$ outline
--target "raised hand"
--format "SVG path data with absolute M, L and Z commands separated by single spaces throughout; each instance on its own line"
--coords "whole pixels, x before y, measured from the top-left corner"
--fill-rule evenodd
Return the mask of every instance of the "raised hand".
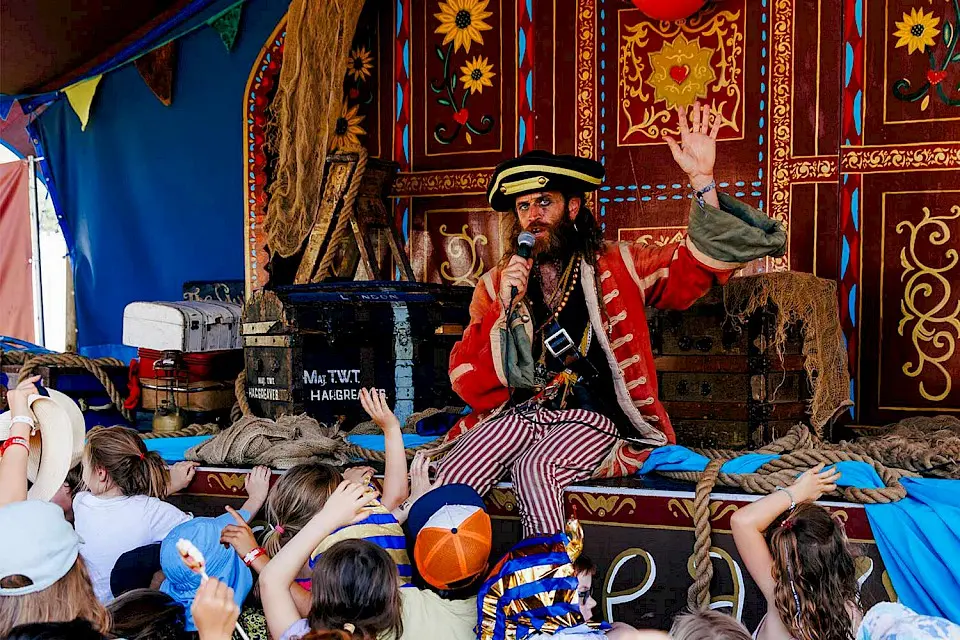
M 825 494 L 835 491 L 837 487 L 836 482 L 841 477 L 841 473 L 834 466 L 824 470 L 825 463 L 821 463 L 800 475 L 790 488 L 793 493 L 794 500 L 798 503 L 816 501 Z
M 371 479 L 375 472 L 373 468 L 369 466 L 359 466 L 346 469 L 342 472 L 343 479 L 352 482 L 359 484 L 369 484 Z
M 712 182 L 716 156 L 716 140 L 721 124 L 721 117 L 713 112 L 708 104 L 701 105 L 698 101 L 693 104 L 690 116 L 692 122 L 688 122 L 688 115 L 686 107 L 677 107 L 681 137 L 679 143 L 671 136 L 664 137 L 676 162 L 689 178 L 693 187 L 699 189 Z
M 202 582 L 196 593 L 191 610 L 200 640 L 230 640 L 241 611 L 234 600 L 234 593 L 232 589 L 215 578 L 210 578 Z
M 390 409 L 386 400 L 385 391 L 372 388 L 370 389 L 360 389 L 360 402 L 364 409 L 375 423 L 385 432 L 391 429 L 400 429 L 400 423 L 396 416 Z
M 172 494 L 184 490 L 189 486 L 195 475 L 199 463 L 190 461 L 182 461 L 174 464 L 169 470 L 169 488 L 168 493 Z
M 236 524 L 227 525 L 221 532 L 220 543 L 232 547 L 242 559 L 259 546 L 251 528 L 239 513 L 227 505 L 226 509 L 235 520 Z
M 378 494 L 368 486 L 353 483 L 344 480 L 330 496 L 318 516 L 322 516 L 329 519 L 336 527 L 340 527 L 359 522 L 367 518 L 371 512 L 365 508 L 374 504 Z

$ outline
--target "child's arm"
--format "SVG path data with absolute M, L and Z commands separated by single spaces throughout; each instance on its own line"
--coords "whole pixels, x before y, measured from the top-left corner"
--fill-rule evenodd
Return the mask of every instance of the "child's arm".
M 167 495 L 171 495 L 179 492 L 187 488 L 194 478 L 199 463 L 191 461 L 180 461 L 168 468 L 168 484 Z
M 815 501 L 823 495 L 836 489 L 836 482 L 841 474 L 833 468 L 823 471 L 824 464 L 822 463 L 805 472 L 788 488 L 776 491 L 736 511 L 731 518 L 731 530 L 739 553 L 751 576 L 769 603 L 774 599 L 775 583 L 772 576 L 773 558 L 765 540 L 764 533 L 777 517 L 785 511 L 791 508 L 791 502 L 798 504 Z
M 246 510 L 250 515 L 251 519 L 255 517 L 262 507 L 267 498 L 270 486 L 271 472 L 270 468 L 265 466 L 258 466 L 253 468 L 251 472 L 245 479 L 245 487 L 248 497 L 240 509 L 241 511 Z
M 328 499 L 322 510 L 310 520 L 304 528 L 286 544 L 274 558 L 264 567 L 259 580 L 262 602 L 270 634 L 274 637 L 280 637 L 293 624 L 302 618 L 289 588 L 315 548 L 325 538 L 340 527 L 363 520 L 369 514 L 363 508 L 376 498 L 376 492 L 367 487 L 343 481 Z
M 392 513 L 399 523 L 403 524 L 408 518 L 410 509 L 418 499 L 439 485 L 439 481 L 430 482 L 429 475 L 430 459 L 418 451 L 411 464 L 410 469 L 411 489 L 409 498 L 399 505 Z
M 28 491 L 27 482 L 27 471 L 31 430 L 31 425 L 22 421 L 12 425 L 8 437 L 11 441 L 0 460 L 0 506 L 15 502 L 26 500 Z M 39 393 L 35 385 L 42 377 L 38 375 L 21 381 L 15 389 L 8 390 L 7 397 L 11 417 L 24 416 L 34 419 L 29 407 L 29 396 Z
M 387 405 L 384 391 L 360 389 L 360 398 L 362 406 L 384 433 L 385 469 L 381 503 L 388 511 L 392 511 L 408 497 L 406 456 L 404 447 L 402 430 L 398 419 Z

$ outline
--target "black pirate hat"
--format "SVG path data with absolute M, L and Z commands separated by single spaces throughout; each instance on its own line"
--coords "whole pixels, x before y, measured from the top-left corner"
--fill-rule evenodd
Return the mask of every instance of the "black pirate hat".
M 601 164 L 593 160 L 570 155 L 557 155 L 544 151 L 535 150 L 499 164 L 495 169 L 487 189 L 487 194 L 491 207 L 496 211 L 503 212 L 512 211 L 517 196 L 542 191 L 559 191 L 565 193 L 583 193 L 596 190 L 603 180 L 605 172 Z

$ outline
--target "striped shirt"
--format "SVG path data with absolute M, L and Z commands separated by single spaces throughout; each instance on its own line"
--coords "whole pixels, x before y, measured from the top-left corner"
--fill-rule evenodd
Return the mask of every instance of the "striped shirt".
M 393 559 L 397 565 L 400 578 L 401 585 L 408 585 L 412 577 L 412 568 L 408 554 L 406 540 L 402 527 L 392 514 L 384 507 L 378 503 L 369 517 L 358 523 L 345 526 L 337 530 L 322 541 L 311 555 L 310 562 L 311 569 L 319 556 L 333 545 L 343 540 L 354 539 L 362 539 L 373 543 L 384 549 Z

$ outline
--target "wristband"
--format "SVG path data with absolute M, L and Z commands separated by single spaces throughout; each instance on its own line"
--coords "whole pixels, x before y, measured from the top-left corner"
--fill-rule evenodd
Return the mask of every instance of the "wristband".
M 245 555 L 243 559 L 244 564 L 249 568 L 255 560 L 261 556 L 265 555 L 266 551 L 261 547 L 257 547 L 252 550 Z
M 716 188 L 716 181 L 712 181 L 701 189 L 695 191 L 694 194 L 699 204 L 702 206 L 705 204 L 703 196 Z
M 17 445 L 23 446 L 29 453 L 30 448 L 27 439 L 19 436 L 15 436 L 7 439 L 0 448 L 0 455 L 4 455 L 9 447 Z
M 796 505 L 794 498 L 792 494 L 788 488 L 780 486 L 776 486 L 776 490 L 785 492 L 791 500 L 790 509 L 791 511 L 795 509 Z
M 11 427 L 16 424 L 26 424 L 30 426 L 31 432 L 31 436 L 35 435 L 37 428 L 34 420 L 31 416 L 25 415 L 17 415 L 12 418 L 10 423 Z

